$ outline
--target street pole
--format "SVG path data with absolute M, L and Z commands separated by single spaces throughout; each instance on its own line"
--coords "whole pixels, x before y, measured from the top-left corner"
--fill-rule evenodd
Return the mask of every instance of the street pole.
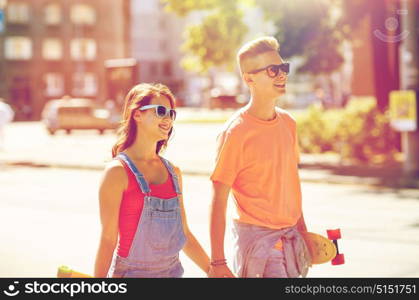
M 401 0 L 401 18 L 402 32 L 407 32 L 408 34 L 406 38 L 401 41 L 400 50 L 400 88 L 403 90 L 415 90 L 417 98 L 419 95 L 419 74 L 418 33 L 416 29 L 418 24 L 416 19 L 419 15 L 416 10 L 417 10 L 416 4 L 417 0 Z M 405 157 L 403 169 L 404 173 L 408 178 L 419 177 L 419 127 L 414 131 L 406 131 L 402 132 L 402 147 Z

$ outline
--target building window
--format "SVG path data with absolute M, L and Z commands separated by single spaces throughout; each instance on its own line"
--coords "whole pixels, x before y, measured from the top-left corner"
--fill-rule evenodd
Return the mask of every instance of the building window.
M 96 44 L 95 40 L 86 38 L 79 38 L 71 40 L 71 46 L 70 44 L 71 50 L 71 57 L 75 60 L 94 60 L 96 57 Z
M 152 76 L 157 76 L 158 74 L 158 62 L 150 62 L 149 67 L 149 74 Z
M 170 61 L 167 61 L 163 63 L 163 73 L 164 75 L 169 77 L 173 75 L 172 65 Z
M 76 96 L 96 96 L 98 87 L 97 86 L 97 78 L 95 74 L 93 73 L 74 73 L 73 76 L 73 94 Z
M 48 38 L 43 41 L 43 46 L 42 51 L 44 59 L 51 60 L 58 60 L 62 59 L 62 55 L 63 51 L 62 46 L 60 39 L 54 38 Z
M 159 27 L 161 31 L 163 31 L 167 29 L 167 22 L 165 18 L 165 16 L 162 16 L 159 21 Z
M 59 4 L 57 3 L 51 3 L 46 6 L 44 11 L 45 15 L 45 23 L 48 25 L 56 25 L 60 23 L 62 18 L 61 13 L 61 8 Z
M 81 25 L 94 25 L 96 22 L 96 13 L 93 7 L 90 6 L 85 4 L 76 4 L 71 7 L 71 9 L 70 16 L 71 20 L 74 24 Z
M 146 53 L 158 52 L 162 50 L 161 49 L 162 45 L 160 40 L 156 38 L 140 38 L 142 39 L 138 39 L 138 45 L 136 45 L 139 52 Z
M 9 3 L 7 6 L 7 14 L 6 12 L 8 24 L 9 23 L 20 24 L 25 24 L 29 23 L 29 5 L 26 3 L 16 2 L 12 2 L 14 3 Z
M 32 40 L 26 37 L 6 37 L 5 42 L 5 55 L 6 59 L 15 60 L 28 60 L 32 58 Z
M 58 73 L 46 73 L 44 77 L 46 89 L 45 87 L 45 95 L 49 97 L 55 97 L 62 96 L 64 93 L 64 78 L 62 74 Z

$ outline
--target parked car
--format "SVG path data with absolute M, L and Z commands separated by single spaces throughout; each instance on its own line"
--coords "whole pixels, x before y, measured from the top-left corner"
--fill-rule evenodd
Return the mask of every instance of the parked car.
M 42 119 L 49 133 L 54 135 L 57 130 L 65 130 L 69 135 L 72 130 L 95 129 L 101 134 L 108 129 L 117 129 L 118 123 L 111 115 L 109 109 L 97 107 L 93 101 L 89 99 L 79 98 L 65 98 L 61 99 L 55 99 L 47 102 L 42 112 Z
M 245 105 L 247 101 L 246 97 L 242 94 L 240 94 L 236 91 L 220 87 L 216 87 L 211 89 L 208 103 L 208 107 L 211 109 L 236 109 L 241 107 Z

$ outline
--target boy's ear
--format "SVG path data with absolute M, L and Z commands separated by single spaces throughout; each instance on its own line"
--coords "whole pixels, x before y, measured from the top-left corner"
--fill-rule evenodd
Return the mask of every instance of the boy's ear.
M 250 74 L 248 73 L 243 73 L 242 76 L 242 80 L 243 78 L 244 82 L 248 84 L 253 82 L 253 79 L 252 79 Z

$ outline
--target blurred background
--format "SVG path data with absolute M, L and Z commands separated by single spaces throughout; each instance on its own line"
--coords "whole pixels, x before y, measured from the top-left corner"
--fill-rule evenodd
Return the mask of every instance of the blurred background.
M 281 54 L 292 66 L 286 95 L 277 101 L 281 107 L 295 111 L 299 124 L 301 150 L 307 153 L 338 152 L 342 159 L 376 162 L 409 160 L 408 172 L 417 175 L 419 149 L 417 143 L 417 113 L 413 105 L 416 100 L 404 95 L 394 94 L 393 120 L 391 119 L 390 92 L 410 89 L 416 93 L 418 87 L 417 28 L 418 0 L 389 0 L 353 1 L 331 0 L 262 1 L 244 0 L 181 0 L 49 1 L 0 0 L 0 97 L 13 108 L 15 121 L 38 121 L 43 119 L 50 134 L 57 129 L 97 128 L 100 132 L 117 126 L 125 94 L 135 84 L 141 82 L 161 82 L 169 86 L 178 98 L 178 106 L 191 108 L 234 109 L 245 104 L 249 98 L 248 90 L 241 81 L 235 58 L 238 49 L 245 42 L 261 35 L 274 35 L 281 44 Z M 82 98 L 87 100 L 54 103 L 50 100 L 61 99 Z M 412 123 L 406 128 L 390 128 L 391 123 Z M 402 150 L 403 131 L 412 132 L 405 134 L 406 152 Z M 68 120 L 69 116 L 81 115 L 77 121 Z M 409 112 L 403 118 L 402 110 Z
M 347 249 L 354 259 L 339 272 L 324 267 L 316 269 L 314 276 L 419 276 L 419 266 L 413 256 L 419 250 L 419 155 L 418 110 L 419 72 L 419 0 L 111 0 L 0 0 L 0 150 L 0 216 L 2 228 L 14 225 L 15 231 L 3 232 L 0 247 L 0 276 L 54 276 L 55 267 L 64 261 L 91 272 L 99 228 L 96 191 L 104 165 L 109 159 L 125 95 L 132 86 L 141 82 L 160 82 L 168 85 L 177 97 L 178 115 L 174 136 L 165 154 L 184 171 L 186 192 L 194 201 L 188 203 L 198 236 L 208 245 L 208 207 L 210 199 L 209 175 L 212 171 L 217 132 L 234 111 L 248 102 L 249 92 L 242 82 L 236 62 L 236 52 L 245 42 L 263 35 L 274 35 L 281 44 L 280 54 L 291 66 L 286 95 L 278 99 L 278 106 L 290 111 L 297 121 L 301 156 L 300 171 L 309 227 L 323 233 L 327 226 L 340 226 L 348 240 Z M 188 276 L 203 276 L 193 265 L 188 264 Z M 383 261 L 389 257 L 396 262 L 393 268 L 385 268 Z M 400 246 L 406 255 L 402 258 L 395 249 Z M 77 246 L 62 248 L 73 243 L 84 246 L 83 252 Z M 40 262 L 38 256 L 56 252 Z M 24 261 L 16 260 L 23 255 L 29 257 Z M 382 254 L 373 257 L 380 248 Z

